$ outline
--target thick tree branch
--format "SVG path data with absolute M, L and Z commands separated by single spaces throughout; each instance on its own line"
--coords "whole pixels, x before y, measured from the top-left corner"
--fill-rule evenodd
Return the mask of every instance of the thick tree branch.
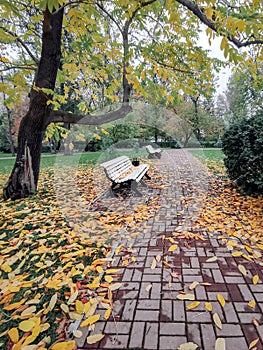
M 214 31 L 219 34 L 227 37 L 229 41 L 233 43 L 236 47 L 240 48 L 242 47 L 246 47 L 250 45 L 263 44 L 263 40 L 257 39 L 259 40 L 249 40 L 242 42 L 232 35 L 228 34 L 227 32 L 223 33 L 220 33 L 214 22 L 207 18 L 207 17 L 201 8 L 195 3 L 191 1 L 187 0 L 175 0 L 179 3 L 185 7 L 189 10 L 200 19 L 202 23 L 203 23 Z
M 87 116 L 75 114 L 63 111 L 55 111 L 51 112 L 50 116 L 47 122 L 47 124 L 51 123 L 52 122 L 62 122 L 74 124 L 91 125 L 99 125 L 107 123 L 123 118 L 129 113 L 132 111 L 132 107 L 130 105 L 126 104 L 123 103 L 121 107 L 117 110 L 109 112 L 108 113 L 96 116 L 90 115 L 85 115 Z

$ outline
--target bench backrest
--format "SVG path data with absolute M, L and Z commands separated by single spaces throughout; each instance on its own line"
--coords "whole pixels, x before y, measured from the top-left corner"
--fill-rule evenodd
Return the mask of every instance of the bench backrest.
M 159 151 L 159 149 L 154 149 L 151 145 L 147 145 L 146 148 L 146 150 L 150 153 L 160 152 Z
M 132 166 L 132 164 L 130 160 L 127 156 L 122 156 L 103 163 L 100 165 L 104 168 L 105 174 L 106 172 L 107 177 L 114 181 L 114 180 L 118 179 L 120 175 L 129 170 Z

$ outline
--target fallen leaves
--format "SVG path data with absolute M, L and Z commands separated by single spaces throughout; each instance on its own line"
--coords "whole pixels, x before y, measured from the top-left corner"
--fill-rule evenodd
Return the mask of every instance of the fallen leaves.
M 215 346 L 215 350 L 226 350 L 226 348 L 225 339 L 223 338 L 217 338 L 216 341 Z
M 127 209 L 125 205 L 119 212 L 110 207 L 102 210 L 87 210 L 87 206 L 97 195 L 93 185 L 93 169 L 89 167 L 75 169 L 76 177 L 72 176 L 72 167 L 58 170 L 60 176 L 55 183 L 51 169 L 41 173 L 38 194 L 27 199 L 11 202 L 1 202 L 0 219 L 1 232 L 0 237 L 0 278 L 1 295 L 0 306 L 2 310 L 0 343 L 2 348 L 7 348 L 7 344 L 15 350 L 36 348 L 65 349 L 75 349 L 75 342 L 63 341 L 67 336 L 66 331 L 70 324 L 77 320 L 85 322 L 87 326 L 92 328 L 99 318 L 95 311 L 99 305 L 105 310 L 101 317 L 106 320 L 111 316 L 113 305 L 113 295 L 123 284 L 114 281 L 120 270 L 112 268 L 112 242 L 124 236 L 126 238 L 134 233 L 138 235 L 144 228 L 141 224 L 155 214 L 158 197 L 149 198 L 147 205 L 139 201 Z M 129 257 L 123 262 L 130 264 L 136 262 L 136 258 L 128 251 Z M 121 253 L 126 247 L 117 247 L 115 254 Z M 81 336 L 81 330 L 74 330 L 74 337 Z M 89 341 L 97 341 L 102 336 L 96 336 Z M 105 183 L 100 187 L 100 191 L 109 184 Z M 59 191 L 53 187 L 58 185 Z M 103 206 L 98 201 L 97 206 Z
M 220 318 L 218 314 L 216 313 L 214 313 L 213 316 L 213 320 L 216 326 L 221 330 L 222 330 L 222 323 Z
M 222 307 L 224 308 L 225 304 L 226 303 L 224 298 L 221 294 L 217 294 L 217 299 Z

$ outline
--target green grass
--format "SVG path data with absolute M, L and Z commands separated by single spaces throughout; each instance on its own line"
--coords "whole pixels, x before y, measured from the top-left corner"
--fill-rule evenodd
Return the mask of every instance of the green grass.
M 219 149 L 212 150 L 212 149 L 207 150 L 205 149 L 202 149 L 198 150 L 189 150 L 190 153 L 197 158 L 202 162 L 205 163 L 209 160 L 216 161 L 222 161 L 224 158 L 224 153 Z
M 65 156 L 62 154 L 53 155 L 47 154 L 42 154 L 41 159 L 41 169 L 52 168 L 57 167 L 55 168 L 66 166 L 71 166 L 76 167 L 80 165 L 91 164 L 95 164 L 96 162 L 100 162 L 105 161 L 112 158 L 113 156 L 116 157 L 122 155 L 126 155 L 131 158 L 136 157 L 146 157 L 147 153 L 146 151 L 139 150 L 138 152 L 130 151 L 116 151 L 107 153 L 107 151 L 103 152 L 94 152 L 80 153 L 74 154 L 70 156 Z M 0 173 L 5 174 L 10 173 L 13 167 L 15 161 L 15 157 L 9 159 L 10 156 L 11 156 L 9 153 L 9 158 L 6 154 L 2 157 L 2 153 L 0 158 L 8 158 L 6 159 L 0 159 L 0 169 Z M 107 158 L 109 155 L 111 158 Z

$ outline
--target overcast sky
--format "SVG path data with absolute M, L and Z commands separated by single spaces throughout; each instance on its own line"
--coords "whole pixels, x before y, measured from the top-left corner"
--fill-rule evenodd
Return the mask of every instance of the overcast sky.
M 220 50 L 220 46 L 222 38 L 221 37 L 213 39 L 210 46 L 208 42 L 208 38 L 205 32 L 205 30 L 202 36 L 201 34 L 199 39 L 200 45 L 206 49 L 211 51 L 210 53 L 211 57 L 214 57 L 219 59 L 223 61 L 225 61 L 224 54 L 223 56 L 223 51 Z M 223 69 L 222 69 L 218 76 L 219 80 L 218 81 L 218 87 L 217 94 L 223 93 L 226 89 L 227 83 L 229 78 L 231 74 L 231 69 L 227 67 Z

